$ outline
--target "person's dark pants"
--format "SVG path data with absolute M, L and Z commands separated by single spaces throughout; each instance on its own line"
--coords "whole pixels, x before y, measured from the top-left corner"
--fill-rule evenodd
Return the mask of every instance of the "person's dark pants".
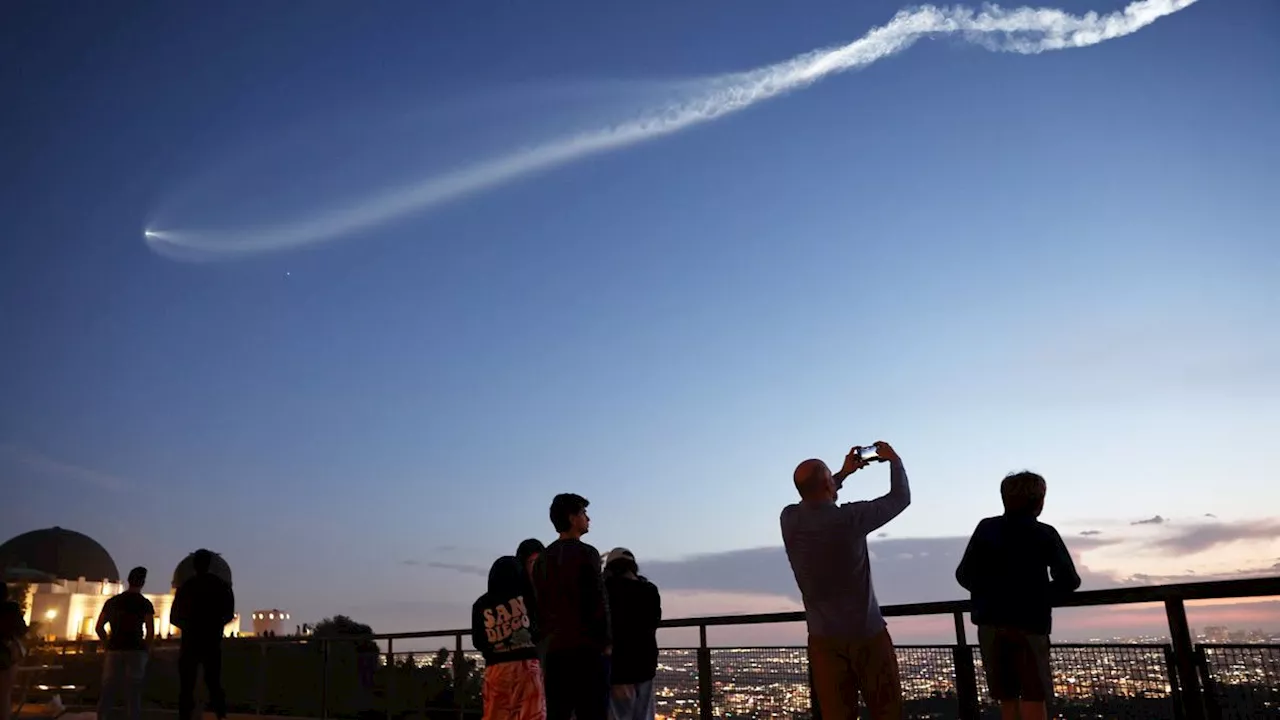
M 547 720 L 566 720 L 575 715 L 577 720 L 603 720 L 607 719 L 610 687 L 609 659 L 597 650 L 576 649 L 548 651 L 544 666 L 544 682 L 547 710 Z
M 991 697 L 996 701 L 1006 702 L 1019 700 L 1033 702 L 1047 702 L 1053 698 L 1053 683 L 1050 662 L 1050 641 L 1048 635 L 1034 634 L 1016 629 L 979 625 L 978 635 L 983 667 Z
M 179 652 L 179 677 L 180 685 L 179 708 L 179 720 L 192 720 L 195 704 L 195 687 L 198 668 L 203 667 L 205 684 L 208 691 L 210 704 L 217 718 L 225 718 L 227 714 L 225 697 L 221 681 L 222 658 L 221 647 L 221 637 L 214 639 L 182 639 Z

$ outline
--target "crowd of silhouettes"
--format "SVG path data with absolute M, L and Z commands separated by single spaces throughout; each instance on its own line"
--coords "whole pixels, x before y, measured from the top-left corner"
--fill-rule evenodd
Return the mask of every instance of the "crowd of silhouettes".
M 520 542 L 515 555 L 497 558 L 490 569 L 487 590 L 472 606 L 472 640 L 486 661 L 483 689 L 484 720 L 653 720 L 655 713 L 654 680 L 656 676 L 658 653 L 656 634 L 662 615 L 659 589 L 641 574 L 633 552 L 617 547 L 604 556 L 581 538 L 590 531 L 589 502 L 581 495 L 566 493 L 554 497 L 548 514 L 558 537 L 548 546 L 533 538 Z

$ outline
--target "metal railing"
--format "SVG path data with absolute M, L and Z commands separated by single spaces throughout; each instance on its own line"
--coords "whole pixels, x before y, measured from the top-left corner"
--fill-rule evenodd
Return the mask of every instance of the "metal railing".
M 1170 628 L 1167 644 L 1055 644 L 1052 649 L 1055 684 L 1054 708 L 1059 717 L 1174 718 L 1178 720 L 1216 720 L 1280 718 L 1280 645 L 1193 644 L 1186 616 L 1186 601 L 1280 596 L 1280 578 L 1139 587 L 1075 593 L 1061 608 L 1162 602 Z M 352 637 L 239 638 L 225 641 L 223 676 L 231 709 L 236 713 L 327 718 L 471 720 L 479 716 L 483 660 L 467 647 L 469 629 Z M 706 720 L 739 717 L 821 720 L 810 689 L 804 647 L 720 648 L 707 643 L 708 628 L 804 621 L 803 612 L 664 620 L 663 628 L 698 629 L 697 647 L 662 649 L 656 687 L 659 715 L 669 720 Z M 888 618 L 952 614 L 957 641 L 952 645 L 902 645 L 897 651 L 909 717 L 974 719 L 992 716 L 977 648 L 969 643 L 965 601 L 887 606 L 881 609 Z M 56 664 L 62 668 L 48 687 L 76 687 L 82 705 L 95 700 L 101 661 L 96 641 L 45 646 L 33 652 L 30 662 Z M 172 709 L 177 697 L 176 643 L 158 643 L 148 669 L 146 696 L 149 705 Z

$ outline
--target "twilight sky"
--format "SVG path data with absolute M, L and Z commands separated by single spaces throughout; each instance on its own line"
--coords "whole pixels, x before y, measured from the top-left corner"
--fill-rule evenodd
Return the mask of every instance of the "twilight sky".
M 1045 519 L 1061 527 L 1092 586 L 1280 572 L 1280 447 L 1273 441 L 1280 424 L 1280 204 L 1278 6 L 1266 0 L 1203 1 L 1130 36 L 1090 48 L 1033 56 L 995 54 L 945 38 L 696 129 L 529 177 L 322 246 L 212 263 L 185 263 L 151 253 L 141 234 L 154 223 L 221 229 L 292 222 L 371 192 L 627 116 L 698 78 L 760 66 L 858 37 L 900 9 L 884 0 L 502 4 L 388 2 L 365 5 L 334 1 L 274 5 L 134 3 L 129 8 L 29 2 L 0 8 L 0 449 L 4 535 L 60 524 L 98 538 L 121 565 L 168 569 L 197 546 L 221 551 L 233 566 L 242 611 L 279 606 L 309 620 L 344 611 L 384 631 L 463 625 L 490 561 L 528 535 L 552 539 L 545 507 L 557 491 L 590 497 L 597 547 L 629 546 L 666 593 L 668 616 L 796 608 L 776 523 L 796 461 L 816 454 L 836 463 L 850 445 L 885 438 L 906 458 L 916 500 L 875 547 L 882 602 L 955 599 L 954 557 L 979 518 L 998 511 L 998 481 L 1009 469 L 1035 468 L 1051 483 Z M 1062 635 L 1143 629 L 1147 621 L 1127 612 L 1063 615 Z M 1193 612 L 1193 624 L 1221 616 L 1243 626 L 1280 627 L 1276 603 Z M 845 496 L 872 497 L 887 488 L 887 472 L 875 468 L 850 480 Z M 1113 12 L 1121 3 L 1071 1 L 1063 10 Z

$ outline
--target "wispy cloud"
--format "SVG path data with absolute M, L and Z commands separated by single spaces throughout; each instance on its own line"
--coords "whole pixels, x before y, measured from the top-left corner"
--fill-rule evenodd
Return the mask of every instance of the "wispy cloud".
M 124 492 L 130 489 L 133 484 L 123 478 L 94 469 L 81 466 L 59 460 L 18 444 L 0 444 L 0 458 L 7 459 L 32 471 L 50 478 L 67 480 L 114 492 Z
M 1102 532 L 1098 530 L 1086 530 L 1080 532 L 1079 535 L 1084 536 L 1097 536 L 1102 534 Z
M 1157 525 L 1167 523 L 1167 519 L 1159 515 L 1152 516 L 1154 517 L 1131 522 L 1130 524 L 1135 526 L 1142 525 Z
M 1242 541 L 1271 540 L 1280 539 L 1280 519 L 1269 518 L 1257 520 L 1227 523 L 1217 522 L 1201 523 L 1189 526 L 1179 526 L 1177 530 L 1148 540 L 1147 546 L 1168 554 L 1188 555 L 1207 551 L 1221 545 Z
M 424 563 L 426 567 L 449 570 L 461 573 L 475 575 L 481 577 L 487 578 L 489 570 L 475 565 L 460 563 L 448 563 L 431 561 Z

